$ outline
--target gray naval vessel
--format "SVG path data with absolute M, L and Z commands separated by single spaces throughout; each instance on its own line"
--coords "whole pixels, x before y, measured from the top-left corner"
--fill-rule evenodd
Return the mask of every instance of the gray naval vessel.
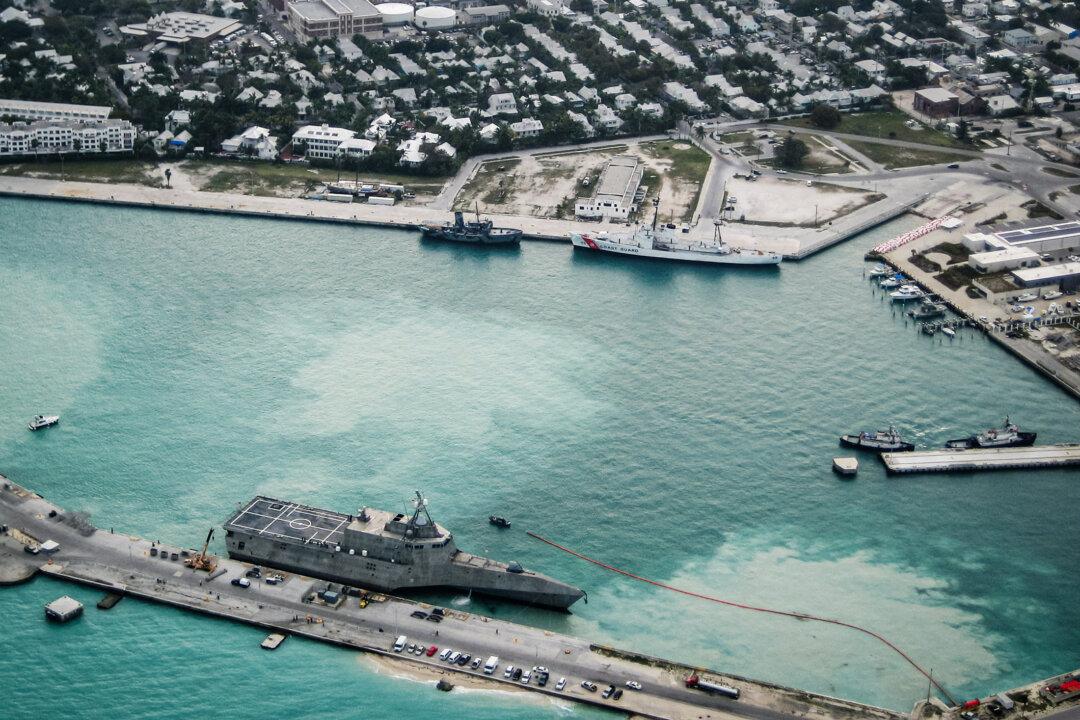
M 224 523 L 229 557 L 359 587 L 386 592 L 420 589 L 453 588 L 564 610 L 585 595 L 582 590 L 521 567 L 517 562 L 505 563 L 469 554 L 457 548 L 452 534 L 432 520 L 425 500 L 417 490 L 412 513 L 395 513 L 364 507 L 354 516 L 260 496 L 255 497 Z

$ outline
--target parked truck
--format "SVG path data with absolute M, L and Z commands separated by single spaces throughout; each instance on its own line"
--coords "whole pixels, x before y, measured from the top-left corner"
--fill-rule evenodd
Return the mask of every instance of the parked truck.
M 696 673 L 686 678 L 685 682 L 686 688 L 695 688 L 709 693 L 722 695 L 734 699 L 739 699 L 740 695 L 740 690 L 736 688 L 714 681 L 700 678 Z

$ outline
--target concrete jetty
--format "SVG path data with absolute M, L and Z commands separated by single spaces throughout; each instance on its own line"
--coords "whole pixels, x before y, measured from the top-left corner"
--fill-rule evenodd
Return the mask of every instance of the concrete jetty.
M 889 473 L 919 473 L 975 471 L 1011 469 L 1030 469 L 1057 468 L 1080 465 L 1080 444 L 1062 444 L 1057 445 L 985 449 L 980 448 L 965 450 L 936 450 L 880 454 Z
M 258 578 L 245 588 L 231 583 L 245 576 L 251 565 L 221 557 L 213 574 L 195 570 L 172 557 L 185 549 L 97 529 L 27 489 L 0 477 L 0 522 L 34 537 L 60 544 L 49 558 L 38 557 L 42 575 L 255 626 L 284 635 L 296 635 L 402 661 L 435 674 L 464 674 L 493 687 L 514 687 L 647 718 L 697 719 L 747 717 L 759 720 L 866 718 L 873 720 L 899 720 L 904 716 L 889 710 L 597 645 L 586 640 L 448 608 L 439 623 L 427 620 L 433 606 L 378 594 L 360 599 L 340 596 L 330 605 L 317 597 L 325 582 L 290 573 L 272 585 Z M 499 656 L 501 668 L 489 677 L 479 668 L 448 666 L 436 656 L 395 653 L 392 646 L 401 634 L 411 643 L 467 652 L 476 657 Z M 545 688 L 514 683 L 501 677 L 506 664 L 521 666 L 546 665 L 553 679 Z M 703 671 L 740 690 L 739 701 L 685 687 L 685 677 Z M 605 699 L 580 687 L 581 680 L 624 687 L 627 680 L 640 681 L 643 690 L 625 692 L 619 700 Z M 568 679 L 564 692 L 553 689 L 559 677 Z M 150 548 L 160 550 L 152 558 Z

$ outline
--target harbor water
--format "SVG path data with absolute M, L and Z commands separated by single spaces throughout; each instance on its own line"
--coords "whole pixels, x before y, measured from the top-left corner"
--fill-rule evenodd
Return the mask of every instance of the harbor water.
M 926 692 L 926 680 L 886 647 L 850 630 L 749 612 L 668 593 L 587 564 L 528 537 L 525 529 L 641 575 L 718 597 L 844 619 L 882 633 L 928 669 L 958 698 L 1001 689 L 1080 666 L 1075 557 L 1080 541 L 1080 478 L 1075 470 L 887 477 L 874 457 L 862 455 L 857 479 L 839 479 L 830 469 L 840 433 L 895 425 L 918 446 L 933 446 L 1000 423 L 1006 413 L 1043 442 L 1080 441 L 1080 405 L 978 333 L 925 337 L 863 277 L 865 249 L 918 223 L 904 218 L 800 263 L 762 271 L 598 257 L 562 244 L 528 243 L 515 250 L 421 243 L 417 233 L 5 199 L 0 210 L 0 473 L 70 509 L 87 510 L 98 526 L 194 547 L 240 503 L 259 493 L 350 512 L 363 505 L 401 510 L 416 488 L 463 549 L 523 564 L 588 590 L 570 615 L 446 594 L 430 599 L 659 656 L 906 711 Z M 41 579 L 0 592 L 0 675 L 5 717 L 141 718 L 290 716 L 496 718 L 600 717 L 596 712 L 526 695 L 481 691 L 442 693 L 378 669 L 354 653 L 293 639 L 271 654 L 258 649 L 261 631 L 126 599 L 107 613 L 92 607 L 100 594 Z M 80 620 L 60 627 L 45 624 L 41 606 L 69 593 L 89 608 Z M 35 414 L 62 414 L 60 426 L 32 434 L 25 423 Z M 510 531 L 489 525 L 490 513 L 512 520 Z

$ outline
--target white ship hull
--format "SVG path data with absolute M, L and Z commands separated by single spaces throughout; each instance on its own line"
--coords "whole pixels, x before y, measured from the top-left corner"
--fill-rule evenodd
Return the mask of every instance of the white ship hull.
M 585 233 L 571 233 L 571 240 L 575 247 L 604 252 L 665 260 L 671 260 L 702 263 L 750 265 L 778 265 L 782 259 L 780 254 L 740 249 L 729 249 L 725 252 L 705 250 L 696 250 L 676 249 L 664 250 L 647 247 L 631 242 L 620 242 L 601 236 Z

